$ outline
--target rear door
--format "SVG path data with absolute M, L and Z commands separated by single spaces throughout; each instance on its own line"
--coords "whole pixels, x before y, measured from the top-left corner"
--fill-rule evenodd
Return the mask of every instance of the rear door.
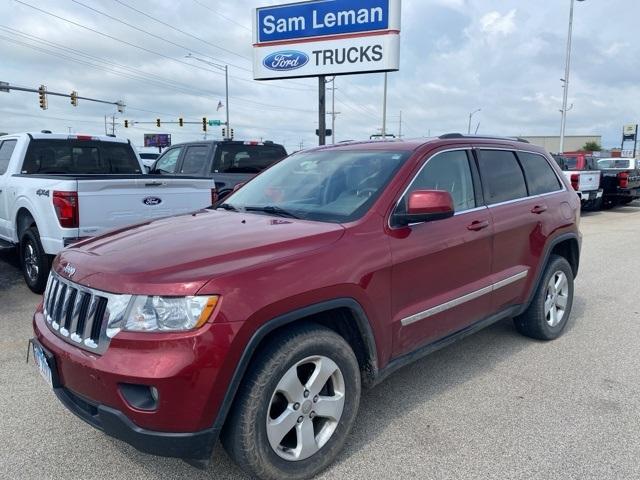
M 162 217 L 195 211 L 211 205 L 211 191 L 213 184 L 212 179 L 176 178 L 164 178 L 159 180 L 151 178 L 121 178 L 88 180 L 78 179 L 78 188 L 80 228 L 80 237 L 92 236 L 107 230 Z
M 9 163 L 13 152 L 17 143 L 15 139 L 0 141 L 0 236 L 6 239 L 10 239 L 12 230 L 11 226 L 12 220 L 10 217 L 10 210 L 9 205 L 10 201 L 8 184 L 10 175 L 8 171 Z
M 483 183 L 485 200 L 489 207 L 494 227 L 493 257 L 492 270 L 494 288 L 492 309 L 496 312 L 524 301 L 525 294 L 533 281 L 548 236 L 551 232 L 547 231 L 546 226 L 550 224 L 549 217 L 553 215 L 560 215 L 560 210 L 548 195 L 549 190 L 561 191 L 563 186 L 543 155 L 520 153 L 522 166 L 515 151 L 492 149 L 477 149 L 479 168 Z M 525 171 L 528 175 L 529 185 L 525 179 Z
M 416 190 L 432 189 L 449 191 L 452 195 L 456 212 L 455 217 L 396 229 L 392 222 L 390 240 L 393 264 L 392 277 L 392 313 L 394 329 L 394 355 L 401 355 L 459 330 L 489 315 L 491 307 L 491 279 L 492 235 L 491 216 L 482 202 L 475 164 L 471 160 L 470 151 L 464 149 L 441 152 L 431 157 L 409 185 L 395 211 L 405 210 L 407 195 Z
M 206 144 L 202 144 L 200 145 L 188 145 L 183 148 L 184 152 L 176 173 L 179 175 L 202 176 L 207 176 L 207 170 L 210 164 L 210 154 L 211 146 Z

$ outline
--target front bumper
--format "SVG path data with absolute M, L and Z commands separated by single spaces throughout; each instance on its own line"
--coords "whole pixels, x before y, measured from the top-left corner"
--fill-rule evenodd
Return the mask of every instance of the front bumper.
M 228 349 L 237 330 L 235 325 L 209 323 L 196 332 L 181 334 L 132 334 L 123 332 L 114 337 L 104 354 L 100 355 L 82 350 L 60 338 L 51 331 L 42 313 L 39 307 L 34 316 L 34 340 L 51 355 L 55 379 L 54 391 L 65 406 L 80 418 L 109 435 L 124 441 L 141 451 L 157 455 L 206 461 L 210 456 L 221 427 L 217 422 L 219 409 L 228 385 L 226 362 L 234 358 Z M 157 405 L 145 410 L 125 395 L 122 385 L 138 385 L 154 387 L 158 395 Z
M 104 405 L 97 404 L 74 393 L 64 387 L 54 388 L 55 394 L 65 407 L 85 422 L 111 436 L 127 443 L 142 452 L 160 456 L 199 460 L 206 460 L 211 457 L 213 448 L 219 434 L 219 429 L 211 428 L 197 432 L 180 433 L 170 432 L 159 432 L 140 428 L 128 419 L 122 412 Z

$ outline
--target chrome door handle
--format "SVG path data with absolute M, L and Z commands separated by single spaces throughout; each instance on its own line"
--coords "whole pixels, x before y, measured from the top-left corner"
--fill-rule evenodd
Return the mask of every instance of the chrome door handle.
M 479 231 L 484 229 L 490 226 L 490 225 L 489 221 L 484 220 L 486 221 L 475 221 L 471 223 L 471 224 L 467 226 L 467 229 L 471 231 Z
M 545 206 L 538 205 L 532 208 L 531 213 L 537 214 L 541 214 L 547 211 L 547 207 Z

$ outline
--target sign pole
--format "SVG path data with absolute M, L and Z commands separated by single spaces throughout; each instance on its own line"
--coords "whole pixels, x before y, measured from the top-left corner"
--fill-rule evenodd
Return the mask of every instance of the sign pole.
M 319 82 L 319 145 L 323 147 L 326 143 L 326 78 L 324 75 L 318 76 Z
M 636 156 L 637 149 L 638 131 L 638 124 L 636 124 L 635 132 L 634 143 L 633 158 L 637 157 Z

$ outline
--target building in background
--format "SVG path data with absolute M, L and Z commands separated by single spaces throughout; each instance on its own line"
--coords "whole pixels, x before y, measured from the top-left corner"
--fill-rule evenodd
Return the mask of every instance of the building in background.
M 565 136 L 564 147 L 565 152 L 580 151 L 587 142 L 596 142 L 597 144 L 602 146 L 602 135 L 574 135 L 572 136 Z M 535 145 L 545 148 L 548 152 L 557 153 L 560 145 L 560 136 L 520 136 L 534 145 Z

